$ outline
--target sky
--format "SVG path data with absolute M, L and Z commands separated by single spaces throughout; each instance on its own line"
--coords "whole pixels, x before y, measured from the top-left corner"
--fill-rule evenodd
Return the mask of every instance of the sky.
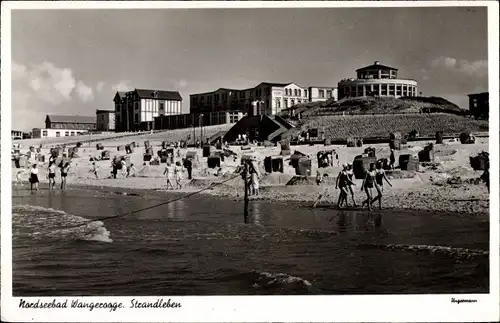
M 335 86 L 343 78 L 355 77 L 355 70 L 376 61 L 399 69 L 399 77 L 416 79 L 423 96 L 441 96 L 464 108 L 468 107 L 467 93 L 488 91 L 487 74 L 487 8 L 309 8 L 200 9 L 110 10 L 12 10 L 12 129 L 29 131 L 34 127 L 44 127 L 45 114 L 94 115 L 96 109 L 114 109 L 113 96 L 118 91 L 140 88 L 179 91 L 183 98 L 184 112 L 189 113 L 189 94 L 211 91 L 220 88 L 250 88 L 262 82 L 294 82 L 302 86 Z

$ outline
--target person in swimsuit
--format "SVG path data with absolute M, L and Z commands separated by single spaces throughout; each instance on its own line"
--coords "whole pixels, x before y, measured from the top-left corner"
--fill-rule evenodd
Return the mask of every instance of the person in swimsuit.
M 392 184 L 389 182 L 385 172 L 383 168 L 382 169 L 382 164 L 381 162 L 377 162 L 377 164 L 375 172 L 375 187 L 377 191 L 378 195 L 373 199 L 372 199 L 370 204 L 372 204 L 376 201 L 378 200 L 379 204 L 379 209 L 381 209 L 382 196 L 383 190 L 383 183 L 384 179 L 392 188 Z
M 33 192 L 33 188 L 35 188 L 37 192 L 39 190 L 38 185 L 39 181 L 38 176 L 38 171 L 37 164 L 33 164 L 33 165 L 30 172 L 30 178 L 29 180 L 31 184 L 31 192 Z
M 66 179 L 70 169 L 70 163 L 68 162 L 66 162 L 62 168 L 61 166 L 61 190 L 64 190 L 66 186 Z
M 395 156 L 394 149 L 391 149 L 390 158 L 390 162 L 389 166 L 393 171 L 395 167 Z
M 353 185 L 355 184 L 351 182 L 348 177 L 347 170 L 347 164 L 342 165 L 343 169 L 339 174 L 337 178 L 336 185 L 336 189 L 340 188 L 340 192 L 337 206 L 338 206 L 339 209 L 343 203 L 345 203 L 347 208 L 348 206 L 347 198 L 348 194 L 348 187 L 351 183 Z
M 49 190 L 51 190 L 54 188 L 55 184 L 55 176 L 56 166 L 54 162 L 50 162 L 52 163 L 49 163 L 48 172 L 47 178 L 49 179 Z
M 99 180 L 98 173 L 98 169 L 94 161 L 92 164 L 92 169 L 91 167 L 90 173 L 94 174 L 97 180 L 98 178 Z
M 368 206 L 369 210 L 371 210 L 371 202 L 372 196 L 371 191 L 374 186 L 375 178 L 375 164 L 371 162 L 369 170 L 367 171 L 361 187 L 361 192 L 364 188 L 367 196 L 367 198 L 362 204 L 362 208 L 366 203 Z
M 350 192 L 352 197 L 354 207 L 358 207 L 357 206 L 355 199 L 353 186 L 355 185 L 353 181 L 354 178 L 353 167 L 352 163 L 348 163 L 347 168 L 347 173 L 350 183 L 348 186 Z
M 169 184 L 172 190 L 174 189 L 174 188 L 171 180 L 173 176 L 173 171 L 169 162 L 168 161 L 164 171 L 163 175 L 166 175 L 167 180 L 166 187 L 167 191 L 169 188 Z
M 174 173 L 176 184 L 179 189 L 182 189 L 181 180 L 182 182 L 182 167 L 179 161 L 177 161 L 174 167 Z
M 136 175 L 136 171 L 135 167 L 133 163 L 131 163 L 131 165 L 127 167 L 127 173 L 126 177 L 128 178 L 129 177 L 135 177 Z
M 320 185 L 322 181 L 322 178 L 320 173 L 318 169 L 317 173 L 316 180 L 317 185 Z
M 250 183 L 250 187 L 252 195 L 254 195 L 258 196 L 259 194 L 259 181 L 260 175 L 255 164 L 255 159 L 252 159 L 249 163 Z

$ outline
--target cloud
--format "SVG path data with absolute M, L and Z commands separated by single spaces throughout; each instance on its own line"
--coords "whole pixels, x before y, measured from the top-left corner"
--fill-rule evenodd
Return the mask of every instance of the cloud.
M 88 102 L 94 99 L 94 94 L 92 89 L 81 80 L 77 80 L 74 75 L 72 69 L 58 67 L 52 63 L 47 61 L 40 64 L 24 65 L 13 61 L 11 65 L 12 77 L 12 127 L 26 130 L 36 126 L 43 126 L 43 121 L 44 115 L 49 113 L 72 114 L 82 114 L 81 106 L 75 100 L 76 97 L 82 102 Z
M 133 89 L 133 86 L 131 85 L 131 81 L 127 80 L 123 80 L 118 83 L 111 86 L 112 90 L 115 91 L 129 91 Z
M 29 67 L 13 62 L 12 65 L 12 73 L 13 87 L 27 91 L 30 96 L 33 96 L 37 99 L 53 105 L 57 105 L 63 102 L 71 100 L 71 94 L 76 85 L 76 81 L 70 68 L 58 68 L 48 61 L 38 65 L 33 65 Z
M 105 85 L 105 84 L 106 83 L 101 81 L 97 83 L 96 88 L 97 91 L 100 92 L 102 91 Z
M 477 60 L 473 61 L 463 60 L 458 60 L 454 58 L 450 57 L 440 57 L 432 61 L 431 66 L 434 68 L 441 68 L 446 69 L 460 73 L 470 76 L 477 77 L 483 77 L 488 75 L 488 64 L 487 60 Z
M 83 82 L 78 80 L 75 90 L 76 93 L 82 102 L 88 102 L 93 101 L 94 97 L 93 90 Z

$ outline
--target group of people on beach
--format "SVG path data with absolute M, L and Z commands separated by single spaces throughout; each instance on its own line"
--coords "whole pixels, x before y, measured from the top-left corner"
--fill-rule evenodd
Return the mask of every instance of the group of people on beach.
M 374 203 L 378 201 L 380 210 L 382 207 L 382 201 L 384 181 L 390 186 L 392 186 L 388 179 L 380 161 L 379 162 L 370 164 L 369 169 L 365 174 L 361 187 L 361 191 L 365 191 L 367 198 L 362 203 L 361 207 L 367 206 L 371 210 Z M 353 186 L 357 185 L 353 182 L 354 176 L 353 167 L 350 162 L 349 164 L 343 164 L 342 169 L 337 177 L 335 189 L 340 189 L 339 198 L 338 197 L 337 207 L 341 208 L 343 204 L 348 208 L 348 196 L 352 196 L 353 206 L 357 207 Z M 377 194 L 375 197 L 372 190 L 375 189 Z M 319 185 L 321 180 L 317 181 Z M 320 178 L 319 173 L 318 174 L 318 178 Z
M 58 166 L 60 170 L 61 181 L 61 185 L 60 187 L 63 191 L 66 187 L 66 180 L 69 172 L 71 168 L 70 162 L 61 162 L 57 167 L 56 165 L 55 159 L 50 158 L 47 173 L 47 177 L 49 181 L 49 190 L 53 190 L 56 184 L 56 171 Z M 31 185 L 30 189 L 32 193 L 34 190 L 39 191 L 39 177 L 38 179 L 39 169 L 37 163 L 34 163 L 31 167 L 29 181 Z M 17 174 L 17 182 L 20 183 L 21 179 L 20 177 L 23 171 L 19 171 Z
M 167 190 L 171 189 L 173 190 L 177 188 L 178 189 L 182 189 L 182 183 L 181 185 L 182 179 L 183 167 L 179 161 L 178 161 L 173 164 L 169 162 L 166 163 L 166 166 L 163 175 L 166 176 L 166 188 Z M 173 182 L 175 179 L 176 188 L 174 188 Z

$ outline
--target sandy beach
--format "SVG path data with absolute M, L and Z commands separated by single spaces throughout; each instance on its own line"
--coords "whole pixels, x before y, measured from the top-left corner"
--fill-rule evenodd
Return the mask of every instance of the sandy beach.
M 193 179 L 188 181 L 185 169 L 182 182 L 183 188 L 175 191 L 180 192 L 193 192 L 203 190 L 200 194 L 207 194 L 230 198 L 242 198 L 244 193 L 242 179 L 234 173 L 243 155 L 251 155 L 256 157 L 261 175 L 259 196 L 250 198 L 283 201 L 298 201 L 312 204 L 323 194 L 319 206 L 336 205 L 338 194 L 334 182 L 342 164 L 351 162 L 356 155 L 362 154 L 366 147 L 349 148 L 345 146 L 302 145 L 290 147 L 292 152 L 299 151 L 312 157 L 311 177 L 305 178 L 296 178 L 294 169 L 289 164 L 289 156 L 284 156 L 284 173 L 265 173 L 263 160 L 267 156 L 280 155 L 281 147 L 251 146 L 249 150 L 242 150 L 240 146 L 230 146 L 230 150 L 237 154 L 236 158 L 227 156 L 221 163 L 222 175 L 216 177 L 216 170 L 207 168 L 207 158 L 202 158 L 202 149 L 186 148 L 176 150 L 175 160 L 180 161 L 188 151 L 196 151 L 197 157 L 193 164 Z M 384 187 L 383 208 L 422 210 L 443 212 L 478 213 L 489 213 L 489 195 L 484 183 L 478 180 L 483 171 L 474 171 L 469 165 L 469 156 L 475 156 L 482 151 L 488 151 L 488 138 L 478 138 L 475 144 L 462 144 L 450 141 L 434 146 L 435 156 L 435 164 L 428 166 L 422 163 L 418 172 L 397 170 L 387 175 L 394 187 Z M 83 145 L 79 151 L 80 157 L 72 159 L 72 168 L 67 180 L 68 186 L 79 185 L 128 189 L 140 189 L 165 191 L 166 181 L 163 174 L 166 164 L 155 166 L 143 162 L 144 144 L 140 143 L 133 153 L 128 155 L 136 170 L 135 177 L 125 178 L 124 173 L 119 173 L 117 179 L 111 179 L 111 160 L 97 160 L 99 179 L 89 172 L 92 166 L 90 157 L 101 155 L 93 143 Z M 334 167 L 319 168 L 320 173 L 327 176 L 321 185 L 316 185 L 315 178 L 318 169 L 316 153 L 321 150 L 335 150 L 339 155 L 338 164 L 334 159 Z M 417 154 L 428 142 L 409 142 L 396 155 L 396 161 L 400 154 Z M 47 155 L 44 163 L 39 163 L 41 187 L 48 186 L 47 172 L 49 148 L 43 148 L 41 153 Z M 388 158 L 390 152 L 388 144 L 369 145 L 375 148 L 377 158 Z M 117 151 L 115 143 L 111 140 L 103 143 L 112 156 L 126 156 L 125 151 Z M 359 205 L 367 196 L 360 189 L 363 180 L 355 180 L 355 189 L 356 201 Z M 161 141 L 151 141 L 155 154 L 161 147 Z M 29 169 L 20 176 L 24 182 L 28 181 Z M 60 183 L 60 174 L 59 169 L 56 176 L 57 190 Z M 13 168 L 13 183 L 19 169 Z M 222 185 L 210 186 L 224 181 Z M 349 199 L 350 206 L 353 200 Z

